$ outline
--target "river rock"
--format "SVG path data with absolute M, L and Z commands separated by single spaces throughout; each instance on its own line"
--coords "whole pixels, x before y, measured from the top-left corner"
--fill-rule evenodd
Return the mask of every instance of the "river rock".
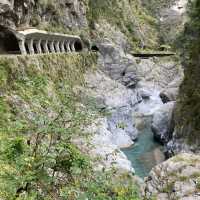
M 108 126 L 107 119 L 105 118 L 98 118 L 89 127 L 85 127 L 85 131 L 86 133 L 91 135 L 89 142 L 85 140 L 85 136 L 84 138 L 81 137 L 77 138 L 77 137 L 73 138 L 73 142 L 81 148 L 81 150 L 85 152 L 91 156 L 93 159 L 94 157 L 94 162 L 95 170 L 104 170 L 102 169 L 108 170 L 113 168 L 114 167 L 120 171 L 121 172 L 130 172 L 134 173 L 134 169 L 132 167 L 131 163 L 127 158 L 124 153 L 120 150 L 119 146 L 127 146 L 127 144 L 131 145 L 133 143 L 129 136 L 124 133 L 126 132 L 119 133 L 118 131 L 117 135 L 115 135 L 108 130 Z M 115 139 L 118 138 L 118 141 Z
M 170 101 L 175 101 L 178 95 L 179 89 L 180 88 L 170 88 L 166 89 L 160 93 L 160 98 L 161 98 L 163 103 L 166 103 Z
M 95 135 L 92 140 L 92 144 L 96 147 L 92 149 L 91 154 L 95 156 L 99 155 L 103 158 L 102 162 L 106 167 L 106 168 L 110 167 L 114 165 L 118 168 L 120 168 L 126 170 L 131 171 L 132 169 L 130 162 L 131 161 L 128 161 L 125 155 L 121 152 L 113 139 L 113 135 L 108 129 L 108 125 L 106 119 L 104 118 L 105 119 L 100 119 L 100 121 L 93 126 L 93 130 L 95 133 Z M 124 135 L 121 137 L 119 136 L 121 140 L 121 145 L 127 143 L 131 143 L 131 139 Z
M 183 72 L 182 74 L 181 72 L 180 75 L 176 78 L 163 89 L 165 90 L 162 90 L 160 94 L 160 98 L 162 99 L 163 103 L 166 103 L 170 101 L 176 101 L 177 97 L 179 93 L 179 87 L 181 84 L 183 80 L 184 76 Z
M 168 160 L 152 169 L 149 176 L 145 180 L 144 188 L 143 192 L 144 198 L 149 199 L 154 197 L 160 200 L 160 199 L 167 200 L 171 199 L 188 200 L 199 200 L 200 198 L 199 187 L 200 173 L 200 156 L 198 155 L 184 153 L 176 156 Z
M 153 117 L 151 128 L 155 139 L 162 143 L 167 143 L 172 135 L 174 128 L 174 126 L 172 116 L 174 106 L 174 102 L 172 102 L 165 104 L 161 105 L 159 109 L 156 111 Z
M 111 114 L 112 115 L 107 117 L 108 121 L 109 130 L 116 135 L 121 135 L 120 133 L 124 134 L 123 133 L 123 132 L 127 134 L 131 139 L 131 140 L 135 140 L 136 139 L 138 134 L 137 133 L 137 129 L 135 128 L 132 114 L 133 110 L 132 111 L 131 107 L 123 107 L 119 108 Z M 119 138 L 117 143 L 120 143 L 120 141 L 123 141 L 123 138 Z

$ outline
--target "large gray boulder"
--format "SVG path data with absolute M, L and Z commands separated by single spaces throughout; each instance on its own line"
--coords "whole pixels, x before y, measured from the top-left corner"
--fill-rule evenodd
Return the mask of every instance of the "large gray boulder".
M 163 103 L 166 103 L 171 101 L 175 101 L 178 96 L 179 90 L 179 88 L 174 87 L 172 88 L 168 88 L 164 90 L 160 93 L 160 98 L 161 98 Z
M 183 200 L 200 200 L 199 186 L 200 182 L 199 183 L 200 177 L 200 156 L 193 154 L 184 153 L 176 156 L 153 168 L 149 175 L 145 180 L 143 194 L 145 199 L 150 199 L 155 198 L 159 200 L 170 200 L 174 199 Z
M 166 103 L 170 101 L 176 101 L 177 98 L 179 93 L 179 88 L 183 80 L 184 76 L 183 72 L 178 74 L 180 75 L 176 78 L 163 89 L 160 94 L 160 98 L 162 99 L 163 103 Z
M 115 143 L 119 144 L 123 141 L 120 136 L 121 134 L 123 137 L 123 133 L 127 134 L 131 139 L 132 140 L 138 139 L 137 138 L 138 134 L 137 130 L 134 125 L 134 122 L 132 114 L 133 110 L 132 111 L 131 107 L 121 107 L 114 111 L 111 115 L 107 117 L 108 121 L 108 126 L 110 131 L 116 135 L 119 135 L 119 139 L 115 139 L 118 141 Z M 126 146 L 127 145 L 123 146 L 126 147 Z M 115 138 L 117 138 L 116 136 Z
M 119 81 L 126 86 L 130 88 L 135 88 L 136 84 L 137 84 L 138 80 L 136 72 L 136 65 L 137 65 L 133 57 L 130 55 L 124 53 L 123 49 L 110 41 L 103 41 L 98 44 L 98 46 L 100 51 L 99 64 L 100 65 L 102 70 L 113 79 Z
M 170 102 L 166 104 L 163 104 L 155 113 L 153 117 L 151 128 L 154 135 L 154 138 L 160 142 L 165 144 L 166 143 L 168 142 L 172 135 L 174 129 L 174 125 L 172 115 L 173 114 L 174 102 Z

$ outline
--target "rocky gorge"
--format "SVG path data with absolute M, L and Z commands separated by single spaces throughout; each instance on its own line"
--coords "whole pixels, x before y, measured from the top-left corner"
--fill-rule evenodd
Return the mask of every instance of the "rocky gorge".
M 199 18 L 199 1 L 188 2 L 184 0 L 171 0 L 167 2 L 156 0 L 118 0 L 114 1 L 102 0 L 62 0 L 58 1 L 50 0 L 0 0 L 0 46 L 4 42 L 5 34 L 3 29 L 24 30 L 32 27 L 48 31 L 79 35 L 84 44 L 84 51 L 80 53 L 61 53 L 24 56 L 18 55 L 0 56 L 0 121 L 1 125 L 0 134 L 0 165 L 2 169 L 0 173 L 0 199 L 39 199 L 96 200 L 129 200 L 147 199 L 170 200 L 176 199 L 185 200 L 200 199 L 199 189 L 200 179 L 199 168 L 200 162 L 198 132 L 198 91 L 199 47 L 188 45 L 199 41 L 199 28 L 196 24 Z M 192 9 L 191 13 L 187 13 L 188 9 Z M 180 43 L 186 41 L 186 46 Z

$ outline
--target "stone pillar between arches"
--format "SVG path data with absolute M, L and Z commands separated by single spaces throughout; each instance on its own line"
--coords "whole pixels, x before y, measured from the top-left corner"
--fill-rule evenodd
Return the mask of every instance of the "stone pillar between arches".
M 66 41 L 65 43 L 65 47 L 67 52 L 71 52 L 70 45 L 70 41 Z
M 54 42 L 54 40 L 53 40 L 49 42 L 50 46 L 50 53 L 55 53 Z
M 19 40 L 18 43 L 20 50 L 20 51 L 22 55 L 26 55 L 27 53 L 25 46 L 25 40 Z
M 34 54 L 35 52 L 34 53 L 33 43 L 33 39 L 28 39 L 27 42 L 28 47 L 29 51 L 30 54 Z
M 75 52 L 76 51 L 74 46 L 75 42 L 76 41 L 72 41 L 70 45 L 72 52 Z
M 60 53 L 61 52 L 60 47 L 60 41 L 55 41 L 55 48 L 57 53 Z
M 61 52 L 65 53 L 66 52 L 65 47 L 65 41 L 61 41 L 60 44 L 60 48 Z
M 36 48 L 38 53 L 41 54 L 42 53 L 41 44 L 41 40 L 37 40 L 39 41 L 35 41 Z
M 49 53 L 48 44 L 48 40 L 45 40 L 41 42 L 41 44 L 43 47 L 44 53 Z

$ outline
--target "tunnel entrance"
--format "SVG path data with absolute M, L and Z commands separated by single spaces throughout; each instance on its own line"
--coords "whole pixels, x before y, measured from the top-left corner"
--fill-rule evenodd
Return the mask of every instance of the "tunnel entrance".
M 99 48 L 95 45 L 92 45 L 91 50 L 91 51 L 98 52 L 99 52 Z
M 83 50 L 82 43 L 79 41 L 75 41 L 74 46 L 76 52 L 79 52 Z
M 21 54 L 20 51 L 17 38 L 16 37 L 13 32 L 5 28 L 0 26 L 0 54 Z

